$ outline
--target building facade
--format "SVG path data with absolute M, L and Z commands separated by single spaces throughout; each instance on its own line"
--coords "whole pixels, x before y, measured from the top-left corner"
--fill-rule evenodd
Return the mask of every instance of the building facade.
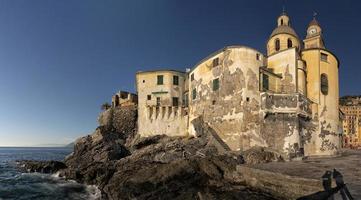
M 139 134 L 144 137 L 152 135 L 163 134 L 174 136 L 193 136 L 197 135 L 192 123 L 194 119 L 201 117 L 218 135 L 232 151 L 246 150 L 254 146 L 263 146 L 272 148 L 290 158 L 309 156 L 325 156 L 336 155 L 340 147 L 338 96 L 338 71 L 339 63 L 335 55 L 324 47 L 321 25 L 313 18 L 307 29 L 307 35 L 302 42 L 291 26 L 289 17 L 283 12 L 277 20 L 277 24 L 267 41 L 267 54 L 263 55 L 260 51 L 244 46 L 228 46 L 210 55 L 202 60 L 187 72 L 181 72 L 170 70 L 164 70 L 145 72 L 138 72 L 136 76 L 139 101 L 138 107 L 139 127 Z
M 343 140 L 344 147 L 351 148 L 357 148 L 361 147 L 361 97 L 357 96 L 350 96 L 346 97 L 342 97 L 340 101 L 340 108 L 344 115 L 343 118 L 342 122 L 343 134 L 344 142 Z

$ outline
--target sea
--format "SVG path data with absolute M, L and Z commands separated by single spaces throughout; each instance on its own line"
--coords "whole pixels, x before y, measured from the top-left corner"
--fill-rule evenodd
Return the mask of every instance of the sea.
M 66 156 L 72 152 L 72 148 L 61 148 L 53 147 L 55 148 L 42 147 L 38 148 L 28 147 L 0 147 L 0 200 L 64 200 L 93 200 L 100 199 L 100 191 L 94 186 L 89 186 L 77 183 L 74 181 L 68 181 L 60 177 L 56 174 L 26 173 L 23 173 L 18 170 L 16 166 L 16 160 L 55 160 L 62 161 Z

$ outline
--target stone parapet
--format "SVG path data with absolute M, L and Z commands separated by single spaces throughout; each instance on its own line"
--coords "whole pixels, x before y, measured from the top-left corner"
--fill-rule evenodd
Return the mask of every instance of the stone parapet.
M 261 93 L 261 110 L 266 113 L 293 113 L 302 116 L 310 118 L 312 115 L 311 106 L 311 102 L 308 98 L 303 95 L 299 93 L 287 94 L 282 94 L 266 92 L 262 92 L 264 93 Z

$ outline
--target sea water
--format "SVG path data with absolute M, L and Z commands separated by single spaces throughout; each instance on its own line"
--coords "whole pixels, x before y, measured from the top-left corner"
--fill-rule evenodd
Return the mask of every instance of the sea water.
M 71 181 L 67 181 L 57 176 L 57 174 L 23 173 L 16 168 L 16 160 L 56 160 L 60 161 L 64 159 L 67 154 L 71 153 L 72 149 L 68 148 L 29 148 L 7 147 L 0 147 L 0 200 L 30 200 L 34 199 L 47 200 L 60 200 L 67 199 L 71 200 L 94 199 L 99 199 L 100 195 L 99 190 L 93 186 L 88 186 Z

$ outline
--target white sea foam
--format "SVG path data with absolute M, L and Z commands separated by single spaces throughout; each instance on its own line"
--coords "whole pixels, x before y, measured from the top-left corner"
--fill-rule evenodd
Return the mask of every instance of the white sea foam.
M 89 200 L 100 200 L 101 198 L 101 191 L 94 185 L 88 185 L 86 188 L 87 193 L 88 191 L 89 196 Z

